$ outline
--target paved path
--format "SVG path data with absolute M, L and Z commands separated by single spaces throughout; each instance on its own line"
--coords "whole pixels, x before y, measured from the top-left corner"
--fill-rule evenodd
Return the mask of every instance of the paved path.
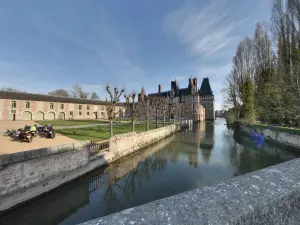
M 54 146 L 64 144 L 68 144 L 78 142 L 78 141 L 59 134 L 57 134 L 55 138 L 56 139 L 50 139 L 42 137 L 35 137 L 32 142 L 32 143 L 25 142 L 20 142 L 20 140 L 13 140 L 9 137 L 5 136 L 0 136 L 0 144 L 1 142 L 0 149 L 0 155 L 5 154 L 13 153 L 23 151 L 31 150 L 41 148 Z
M 54 146 L 62 144 L 66 144 L 78 142 L 77 140 L 58 134 L 57 133 L 55 139 L 50 139 L 38 136 L 34 138 L 32 143 L 22 142 L 18 140 L 13 140 L 7 136 L 3 136 L 4 132 L 8 129 L 13 129 L 15 130 L 26 125 L 32 126 L 38 124 L 34 121 L 0 121 L 0 154 L 8 154 L 23 151 L 31 150 L 41 148 Z M 54 129 L 82 128 L 100 126 L 108 126 L 110 123 L 104 124 L 98 123 L 100 124 L 81 125 L 75 126 L 58 126 Z M 116 123 L 113 125 L 121 124 L 125 124 L 124 123 Z
M 7 136 L 3 136 L 3 134 L 6 130 L 7 129 L 17 129 L 26 125 L 30 125 L 31 126 L 35 124 L 37 124 L 33 121 L 0 121 L 0 133 L 2 133 L 0 136 L 0 155 L 2 154 L 6 154 L 35 149 L 54 146 L 64 144 L 74 143 L 78 141 L 62 135 L 58 134 L 57 133 L 55 139 L 50 139 L 42 137 L 38 137 L 40 136 L 34 138 L 32 143 L 22 142 L 13 140 L 9 137 Z

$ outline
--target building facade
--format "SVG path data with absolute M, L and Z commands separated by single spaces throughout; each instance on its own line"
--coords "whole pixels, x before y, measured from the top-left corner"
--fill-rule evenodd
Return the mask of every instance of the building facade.
M 212 92 L 210 86 L 208 78 L 204 78 L 200 89 L 198 89 L 197 82 L 197 78 L 189 78 L 189 84 L 187 88 L 180 88 L 177 80 L 171 82 L 171 90 L 167 91 L 162 91 L 162 87 L 160 84 L 158 87 L 158 92 L 147 95 L 150 97 L 154 97 L 154 96 L 167 98 L 170 105 L 171 104 L 179 104 L 185 107 L 185 116 L 187 119 L 191 119 L 195 121 L 202 121 L 206 119 L 209 120 L 214 120 L 214 97 Z M 143 87 L 139 96 L 139 102 L 146 98 L 146 93 Z
M 215 99 L 208 78 L 204 78 L 202 82 L 201 86 L 198 92 L 200 99 L 200 101 L 205 108 L 206 112 L 205 117 L 206 120 L 215 120 Z
M 26 93 L 8 92 L 0 91 L 0 120 L 59 120 L 72 119 L 76 120 L 83 119 L 98 119 L 102 120 L 108 119 L 106 111 L 105 102 L 97 100 L 81 99 L 70 98 L 62 97 L 57 97 L 46 95 L 34 94 Z M 116 108 L 116 110 L 122 109 L 123 112 L 124 106 L 121 102 Z M 122 113 L 116 116 L 118 117 L 122 117 Z

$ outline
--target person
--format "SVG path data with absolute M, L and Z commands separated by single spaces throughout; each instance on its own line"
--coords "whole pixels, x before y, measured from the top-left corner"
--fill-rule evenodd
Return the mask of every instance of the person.
M 36 133 L 37 129 L 36 124 L 35 126 L 31 126 L 30 129 L 31 132 Z

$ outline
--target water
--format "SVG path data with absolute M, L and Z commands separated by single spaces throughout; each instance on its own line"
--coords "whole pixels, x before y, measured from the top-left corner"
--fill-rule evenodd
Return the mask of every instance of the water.
M 155 200 L 228 179 L 232 177 L 296 158 L 298 156 L 287 151 L 284 147 L 267 144 L 261 149 L 256 148 L 255 143 L 251 138 L 238 134 L 233 134 L 233 131 L 227 129 L 223 119 L 218 119 L 214 122 L 202 123 L 184 131 L 176 134 L 142 151 L 124 158 L 106 168 L 95 171 L 75 181 L 30 202 L 3 215 L 0 219 L 0 224 L 57 225 L 71 225 L 76 224 Z

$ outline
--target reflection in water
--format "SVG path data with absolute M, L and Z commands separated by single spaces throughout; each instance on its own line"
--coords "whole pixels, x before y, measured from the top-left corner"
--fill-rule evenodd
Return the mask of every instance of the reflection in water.
M 266 143 L 263 149 L 257 149 L 254 141 L 249 138 L 227 129 L 222 118 L 213 122 L 199 123 L 188 129 L 164 140 L 159 143 L 120 160 L 103 169 L 95 171 L 74 182 L 48 194 L 12 211 L 0 219 L 0 224 L 22 224 L 62 224 L 62 225 L 79 223 L 162 198 L 207 185 L 262 168 L 295 158 L 296 156 L 288 152 L 281 146 L 276 146 Z M 46 211 L 50 212 L 46 222 L 45 216 Z

